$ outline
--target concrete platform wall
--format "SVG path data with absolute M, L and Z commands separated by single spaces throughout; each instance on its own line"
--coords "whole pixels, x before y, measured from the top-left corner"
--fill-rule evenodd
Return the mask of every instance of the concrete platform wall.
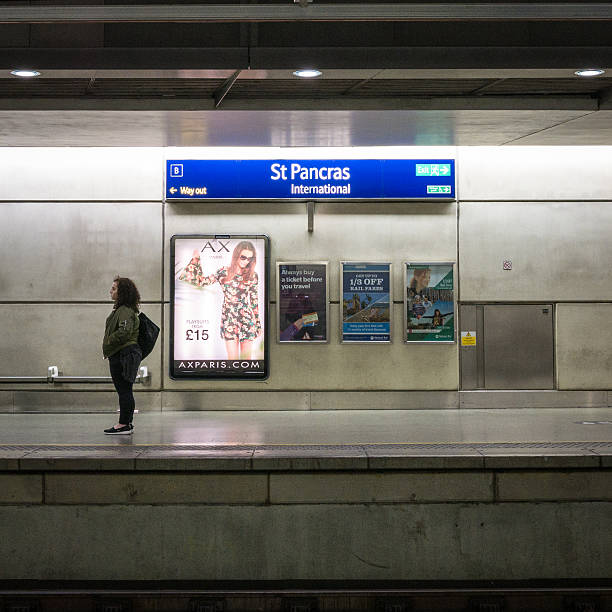
M 579 470 L 511 469 L 501 460 L 499 470 L 415 470 L 303 472 L 267 471 L 221 473 L 199 472 L 113 472 L 95 473 L 59 472 L 43 468 L 44 458 L 32 472 L 11 471 L 0 474 L 0 572 L 4 579 L 77 580 L 437 580 L 514 580 L 608 578 L 612 561 L 612 535 L 608 526 L 612 505 L 611 471 L 597 466 Z
M 459 298 L 464 302 L 554 301 L 556 322 L 555 341 L 558 390 L 591 392 L 612 389 L 609 367 L 612 356 L 607 320 L 612 308 L 608 228 L 612 219 L 612 180 L 608 173 L 612 147 L 468 147 L 424 148 L 350 149 L 353 157 L 456 157 L 458 203 L 319 204 L 316 208 L 314 233 L 309 235 L 304 204 L 163 204 L 163 162 L 166 157 L 333 157 L 338 150 L 220 149 L 68 149 L 38 148 L 0 149 L 0 217 L 3 263 L 0 273 L 0 327 L 5 330 L 0 358 L 0 376 L 44 376 L 48 365 L 58 365 L 68 376 L 106 375 L 106 365 L 99 353 L 104 317 L 109 310 L 108 289 L 116 273 L 133 277 L 141 289 L 145 311 L 163 325 L 162 339 L 147 363 L 152 375 L 151 385 L 143 389 L 143 409 L 211 408 L 205 397 L 194 402 L 191 392 L 205 390 L 232 394 L 216 408 L 296 409 L 289 396 L 267 403 L 266 393 L 306 392 L 308 401 L 298 401 L 299 408 L 372 408 L 377 393 L 395 392 L 394 407 L 416 407 L 426 391 L 428 407 L 460 406 L 458 345 L 407 346 L 402 343 L 401 265 L 405 261 L 458 261 Z M 168 377 L 169 239 L 174 233 L 239 232 L 263 232 L 271 236 L 271 262 L 288 258 L 330 261 L 330 344 L 323 346 L 280 346 L 270 334 L 271 378 L 264 382 L 175 382 Z M 345 346 L 339 344 L 338 265 L 342 259 L 373 259 L 394 262 L 394 343 L 390 346 Z M 110 385 L 0 385 L 0 410 L 58 410 L 64 401 L 67 410 L 107 410 Z M 502 271 L 502 259 L 513 259 L 513 271 Z M 362 391 L 347 402 L 337 394 Z M 274 294 L 271 290 L 271 323 L 274 319 Z

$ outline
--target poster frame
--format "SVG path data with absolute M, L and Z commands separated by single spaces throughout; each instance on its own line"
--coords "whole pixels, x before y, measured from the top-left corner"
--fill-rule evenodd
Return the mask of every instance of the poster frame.
M 372 345 L 376 344 L 389 345 L 393 343 L 393 308 L 394 304 L 393 299 L 393 263 L 388 261 L 340 260 L 339 278 L 339 322 L 340 344 L 349 345 Z M 343 288 L 344 274 L 344 264 L 361 265 L 387 265 L 389 268 L 389 308 L 390 314 L 389 319 L 389 340 L 375 341 L 356 341 L 344 340 L 343 327 L 343 298 L 344 292 Z
M 294 260 L 292 261 L 276 261 L 276 330 L 277 344 L 283 345 L 290 344 L 304 345 L 317 344 L 329 344 L 330 341 L 329 336 L 330 321 L 329 314 L 329 261 L 300 261 Z M 311 340 L 307 341 L 297 340 L 290 340 L 280 341 L 280 277 L 279 270 L 281 265 L 323 265 L 325 269 L 325 307 L 326 319 L 325 340 Z
M 407 345 L 453 345 L 457 343 L 457 318 L 456 265 L 456 261 L 432 261 L 428 262 L 418 261 L 405 261 L 402 266 L 402 289 L 404 294 L 403 299 L 404 304 L 402 324 L 403 332 L 403 342 Z M 444 265 L 452 267 L 453 275 L 453 315 L 454 319 L 453 340 L 435 341 L 437 340 L 422 340 L 408 341 L 407 324 L 408 307 L 407 274 L 409 265 L 416 266 L 429 266 Z
M 170 237 L 170 292 L 169 341 L 170 341 L 168 366 L 170 379 L 175 381 L 196 380 L 236 380 L 263 381 L 268 379 L 270 374 L 269 345 L 269 290 L 270 268 L 270 238 L 264 234 L 175 234 Z M 242 374 L 212 373 L 207 374 L 199 373 L 185 373 L 177 375 L 174 371 L 174 324 L 175 302 L 175 277 L 176 273 L 175 242 L 181 239 L 213 239 L 217 240 L 263 239 L 265 259 L 264 266 L 265 274 L 263 311 L 264 331 L 264 367 L 263 372 L 249 375 Z

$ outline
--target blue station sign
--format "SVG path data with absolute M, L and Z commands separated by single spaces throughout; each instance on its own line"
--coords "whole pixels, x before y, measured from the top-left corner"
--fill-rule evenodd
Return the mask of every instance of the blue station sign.
M 166 199 L 173 200 L 375 200 L 386 199 L 455 200 L 455 173 L 454 160 L 379 160 L 370 159 L 348 160 L 193 160 L 168 160 L 166 168 Z

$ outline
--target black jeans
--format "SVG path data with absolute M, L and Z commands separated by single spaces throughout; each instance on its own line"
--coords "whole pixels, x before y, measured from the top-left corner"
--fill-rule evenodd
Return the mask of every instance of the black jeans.
M 119 397 L 120 414 L 119 423 L 124 424 L 132 423 L 135 406 L 135 402 L 133 394 L 133 383 L 126 380 L 123 375 L 123 370 L 119 353 L 115 353 L 109 357 L 110 372 L 114 385 Z

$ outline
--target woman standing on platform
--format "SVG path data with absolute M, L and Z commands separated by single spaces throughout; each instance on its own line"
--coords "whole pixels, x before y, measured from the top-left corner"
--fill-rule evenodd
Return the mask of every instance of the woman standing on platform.
M 113 310 L 106 320 L 105 331 L 103 342 L 103 352 L 104 358 L 108 358 L 111 376 L 119 398 L 120 414 L 119 423 L 103 432 L 108 435 L 132 434 L 134 429 L 132 422 L 135 406 L 133 391 L 133 384 L 136 378 L 142 357 L 142 353 L 138 343 L 139 319 L 138 314 L 140 299 L 140 295 L 133 281 L 128 278 L 116 277 L 110 289 L 110 296 L 114 303 Z

